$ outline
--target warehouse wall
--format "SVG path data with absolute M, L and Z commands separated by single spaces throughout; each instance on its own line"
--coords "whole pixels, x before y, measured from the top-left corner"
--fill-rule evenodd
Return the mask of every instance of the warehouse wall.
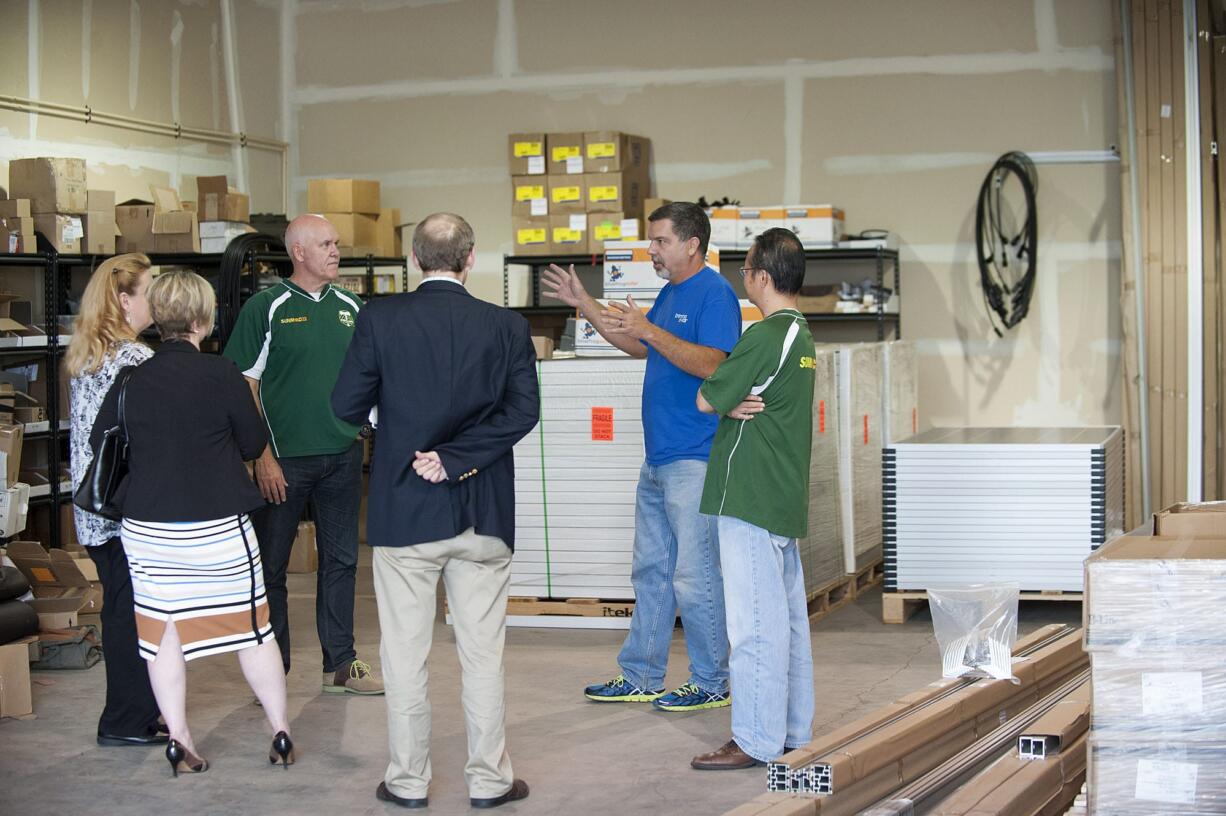
M 656 193 L 675 200 L 728 195 L 747 204 L 833 203 L 846 208 L 849 228 L 886 227 L 900 234 L 904 246 L 903 335 L 921 342 L 921 406 L 932 424 L 1119 423 L 1119 170 L 1114 164 L 1040 166 L 1040 277 L 1030 318 L 1004 339 L 995 338 L 984 314 L 972 244 L 976 189 L 995 156 L 1012 149 L 1031 151 L 1104 150 L 1118 138 L 1111 18 L 1109 0 L 880 0 L 850 3 L 827 0 L 699 0 L 659 3 L 652 0 L 474 0 L 344 3 L 299 1 L 295 8 L 292 110 L 299 138 L 295 192 L 302 207 L 308 177 L 357 175 L 382 180 L 385 205 L 401 207 L 407 220 L 441 208 L 461 212 L 474 223 L 481 253 L 474 289 L 501 302 L 501 254 L 510 240 L 505 134 L 515 131 L 621 129 L 652 138 Z
M 164 2 L 160 0 L 0 0 L 0 94 L 90 108 L 131 117 L 279 139 L 280 135 L 279 6 L 275 4 L 233 1 L 239 118 L 231 118 L 224 47 L 224 24 L 220 2 Z M 7 162 L 14 158 L 50 155 L 83 157 L 87 160 L 90 186 L 116 190 L 120 200 L 136 196 L 148 198 L 149 183 L 176 187 L 186 199 L 195 199 L 197 175 L 227 174 L 234 186 L 241 175 L 236 161 L 244 161 L 253 212 L 282 210 L 282 168 L 279 154 L 250 148 L 238 156 L 229 147 L 208 145 L 47 116 L 0 110 L 0 187 L 7 176 Z

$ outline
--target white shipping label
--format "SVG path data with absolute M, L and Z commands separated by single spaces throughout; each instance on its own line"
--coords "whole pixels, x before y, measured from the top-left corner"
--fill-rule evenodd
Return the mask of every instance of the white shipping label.
M 531 216 L 543 216 L 548 214 L 547 199 L 545 198 L 534 198 L 530 200 L 530 212 Z
M 582 156 L 571 156 L 566 159 L 566 170 L 567 174 L 582 174 L 584 171 L 583 160 Z
M 620 223 L 620 232 L 623 240 L 634 240 L 638 238 L 638 219 L 630 218 L 632 219 L 623 219 Z
M 529 175 L 534 175 L 545 174 L 545 156 L 530 156 L 527 163 L 528 169 L 527 171 Z
M 77 217 L 71 217 L 65 222 L 62 229 L 63 242 L 71 242 L 83 238 L 84 234 L 82 220 Z
M 1191 804 L 1195 803 L 1198 767 L 1195 763 L 1143 759 L 1137 761 L 1137 775 L 1135 798 L 1141 800 Z
M 1147 716 L 1178 716 L 1203 713 L 1203 684 L 1201 672 L 1149 672 L 1142 674 L 1142 715 Z
M 569 217 L 569 229 L 572 230 L 585 231 L 587 227 L 587 216 L 584 214 L 571 214 Z

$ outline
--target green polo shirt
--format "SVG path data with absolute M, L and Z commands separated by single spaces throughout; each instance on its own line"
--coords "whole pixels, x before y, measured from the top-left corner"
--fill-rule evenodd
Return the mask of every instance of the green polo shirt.
M 331 409 L 330 397 L 352 337 L 361 302 L 357 296 L 331 284 L 313 295 L 284 279 L 277 285 L 256 294 L 244 304 L 224 351 L 246 377 L 259 381 L 259 397 L 276 457 L 292 457 L 342 453 L 353 444 L 361 427 L 339 420 Z
M 815 346 L 803 315 L 794 309 L 782 309 L 746 329 L 728 357 L 700 387 L 701 393 L 721 417 L 712 447 L 700 508 L 704 514 L 733 516 L 780 536 L 799 538 L 807 534 L 810 459 L 812 439 L 812 405 L 815 376 Z M 751 393 L 762 395 L 766 408 L 751 420 L 736 420 L 725 415 Z

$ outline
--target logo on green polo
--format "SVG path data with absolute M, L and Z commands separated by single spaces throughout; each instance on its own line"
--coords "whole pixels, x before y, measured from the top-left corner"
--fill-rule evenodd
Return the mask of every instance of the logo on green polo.
M 350 328 L 354 327 L 355 323 L 354 317 L 350 311 L 346 309 L 341 309 L 338 313 L 338 317 L 341 324 Z

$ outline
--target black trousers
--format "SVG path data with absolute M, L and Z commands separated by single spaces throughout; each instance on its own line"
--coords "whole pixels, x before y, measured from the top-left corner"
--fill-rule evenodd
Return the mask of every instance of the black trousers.
M 98 726 L 98 733 L 118 736 L 143 736 L 155 728 L 159 711 L 150 683 L 146 661 L 139 655 L 133 593 L 128 563 L 119 538 L 115 536 L 102 545 L 86 548 L 97 568 L 104 595 L 101 617 L 106 681 L 106 701 Z

